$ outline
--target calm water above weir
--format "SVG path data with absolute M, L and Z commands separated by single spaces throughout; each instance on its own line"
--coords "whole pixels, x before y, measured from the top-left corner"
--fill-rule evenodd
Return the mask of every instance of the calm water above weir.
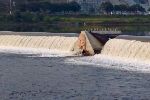
M 83 22 L 84 23 L 64 23 L 48 24 L 38 24 L 40 23 L 36 24 L 37 23 L 33 24 L 23 24 L 25 23 L 19 24 L 5 24 L 1 26 L 0 27 L 0 31 L 15 31 L 30 32 L 28 31 L 33 32 L 54 32 L 59 33 L 57 32 L 70 33 L 77 33 L 83 30 L 94 30 L 99 31 L 104 30 L 102 31 L 106 30 L 117 31 L 122 31 L 123 34 L 140 35 L 150 35 L 150 25 L 100 25 L 96 23 L 89 24 L 88 22 L 88 24 Z

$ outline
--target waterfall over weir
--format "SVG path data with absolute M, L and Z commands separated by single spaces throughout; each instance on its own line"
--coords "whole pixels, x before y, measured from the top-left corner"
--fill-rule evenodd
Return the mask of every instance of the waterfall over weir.
M 0 48 L 6 47 L 9 48 L 15 48 L 34 49 L 41 50 L 39 49 L 44 50 L 42 49 L 47 50 L 57 50 L 61 52 L 74 52 L 74 46 L 78 38 L 77 37 L 73 37 L 59 36 L 27 36 L 21 35 L 23 36 L 19 35 L 0 35 Z
M 95 54 L 95 50 L 99 50 L 99 52 L 101 48 L 102 50 L 102 45 L 94 36 L 89 33 L 85 31 L 83 31 L 79 34 L 73 33 L 51 33 L 33 32 L 0 32 L 0 50 L 6 48 L 8 51 L 15 48 L 15 50 L 18 49 L 16 50 L 26 49 L 24 50 L 30 49 L 38 51 L 39 50 L 43 51 L 45 50 L 55 52 L 56 50 L 58 54 L 62 53 L 79 54 L 83 54 L 83 53 L 87 55 L 93 55 Z
M 148 61 L 150 60 L 150 38 L 146 37 L 141 37 L 125 36 L 120 36 L 122 37 L 118 37 L 115 39 L 110 39 L 105 45 L 102 51 L 102 54 L 115 57 L 122 57 L 126 58 L 139 60 Z
M 70 55 L 74 54 L 93 55 L 97 53 L 101 52 L 102 55 L 106 55 L 114 57 L 121 57 L 131 59 L 146 61 L 150 61 L 150 37 L 138 36 L 128 36 L 120 35 L 120 36 L 108 34 L 108 36 L 99 34 L 94 35 L 86 31 L 82 31 L 80 34 L 60 33 L 55 34 L 53 33 L 37 33 L 31 34 L 23 32 L 23 33 L 12 32 L 4 33 L 2 34 L 0 31 L 0 52 L 1 50 L 5 51 L 5 49 L 9 51 L 12 50 L 20 50 L 19 52 L 22 50 L 31 50 L 31 52 L 36 53 L 33 51 L 48 52 L 55 54 L 66 54 L 66 53 Z M 108 38 L 112 36 L 113 36 L 112 39 Z M 99 35 L 99 38 L 95 36 Z M 105 42 L 105 40 L 109 40 Z M 117 36 L 116 38 L 114 37 Z

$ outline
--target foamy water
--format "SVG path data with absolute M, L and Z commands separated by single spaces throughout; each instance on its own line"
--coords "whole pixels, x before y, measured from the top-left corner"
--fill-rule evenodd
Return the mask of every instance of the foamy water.
M 20 49 L 19 48 L 23 49 L 21 48 L 28 49 L 30 48 L 37 49 L 54 50 L 55 52 L 56 50 L 63 51 L 72 52 L 74 50 L 74 46 L 77 40 L 77 37 L 73 37 L 57 36 L 27 36 L 11 35 L 1 35 L 0 38 L 0 47 L 16 48 Z
M 75 54 L 67 51 L 54 50 L 42 49 L 26 48 L 7 47 L 0 47 L 0 53 L 6 53 L 7 55 L 12 54 L 24 54 L 29 57 L 50 57 L 48 58 L 55 57 L 65 57 L 72 56 L 71 58 L 67 59 L 66 60 L 67 63 L 72 63 L 82 65 L 91 65 L 97 67 L 101 66 L 102 67 L 110 69 L 114 68 L 115 69 L 123 70 L 134 71 L 139 72 L 150 73 L 150 63 L 146 61 L 140 60 L 131 59 L 124 57 L 116 57 L 100 54 L 95 55 L 93 56 L 83 57 L 79 57 L 79 56 L 74 58 Z
M 78 38 L 74 36 L 73 37 L 61 36 L 33 36 L 9 35 L 0 35 L 0 52 L 2 53 L 6 53 L 23 54 L 34 54 L 34 56 L 46 57 L 63 56 L 70 56 L 75 54 L 76 52 L 74 48 L 76 42 Z
M 0 46 L 0 53 L 13 54 L 30 54 L 30 57 L 61 57 L 70 56 L 74 56 L 74 53 L 72 52 L 66 51 L 62 51 L 55 49 L 52 50 L 39 48 L 40 49 L 30 48 L 22 48 L 12 47 Z
M 98 54 L 98 55 L 86 57 L 82 57 L 78 58 L 67 59 L 66 62 L 70 61 L 68 62 L 73 63 L 87 65 L 94 65 L 96 67 L 103 66 L 104 68 L 113 69 L 123 70 L 132 71 L 146 73 L 150 73 L 150 63 L 148 62 L 137 60 L 131 59 L 120 57 L 111 57 L 106 55 Z
M 130 59 L 141 60 L 146 61 L 150 61 L 150 42 L 144 42 L 133 40 L 116 39 L 115 39 L 112 39 L 108 41 L 105 45 L 102 51 L 103 56 L 104 55 L 107 55 L 113 57 L 122 57 Z
M 78 57 L 77 59 L 71 58 L 73 59 L 69 59 L 69 61 L 74 63 L 74 62 L 82 64 L 88 64 L 101 65 L 105 67 L 110 66 L 108 67 L 113 68 L 129 70 L 135 71 L 150 72 L 150 62 L 149 64 L 150 56 L 150 43 L 148 42 L 144 42 L 133 40 L 116 39 L 112 39 L 107 42 L 102 51 L 102 54 L 97 55 L 89 57 Z M 28 56 L 33 57 L 59 57 L 74 56 L 76 52 L 72 52 L 74 51 L 74 47 L 78 37 L 53 36 L 29 36 L 9 35 L 1 35 L 0 38 L 0 53 L 5 53 L 24 54 L 33 54 Z M 123 68 L 121 67 L 123 66 L 127 66 L 128 67 Z

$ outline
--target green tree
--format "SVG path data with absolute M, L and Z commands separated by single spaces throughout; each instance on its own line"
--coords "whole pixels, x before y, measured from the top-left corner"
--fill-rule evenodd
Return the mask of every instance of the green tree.
M 127 11 L 129 7 L 126 5 L 123 4 L 119 5 L 114 5 L 114 10 L 115 12 L 118 11 L 122 13 L 122 12 Z
M 81 6 L 76 2 L 73 2 L 69 3 L 70 10 L 74 12 L 79 12 L 81 8 Z
M 1 1 L 0 2 L 0 14 L 5 14 L 9 12 L 9 8 L 7 4 L 7 2 Z
M 147 10 L 150 11 L 150 8 Z
M 141 12 L 145 12 L 146 11 L 145 8 L 144 8 L 140 5 L 138 4 L 137 4 L 130 6 L 129 9 L 130 12 L 134 12 L 137 13 L 138 11 Z
M 105 13 L 109 14 L 113 11 L 114 7 L 113 7 L 112 3 L 108 2 L 103 2 L 100 7 L 101 11 L 105 12 Z
M 21 4 L 18 8 L 21 12 L 28 12 L 26 11 L 33 12 L 42 12 L 47 13 L 48 11 L 48 13 L 63 12 L 76 12 L 80 11 L 81 8 L 79 4 L 75 2 L 66 3 L 58 4 L 51 4 L 50 2 L 46 2 L 44 1 L 42 2 L 33 2 Z

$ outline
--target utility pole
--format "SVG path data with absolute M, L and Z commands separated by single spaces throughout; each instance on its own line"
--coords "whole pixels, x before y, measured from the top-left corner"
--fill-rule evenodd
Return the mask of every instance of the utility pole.
M 9 13 L 11 16 L 12 12 L 12 0 L 9 0 Z

